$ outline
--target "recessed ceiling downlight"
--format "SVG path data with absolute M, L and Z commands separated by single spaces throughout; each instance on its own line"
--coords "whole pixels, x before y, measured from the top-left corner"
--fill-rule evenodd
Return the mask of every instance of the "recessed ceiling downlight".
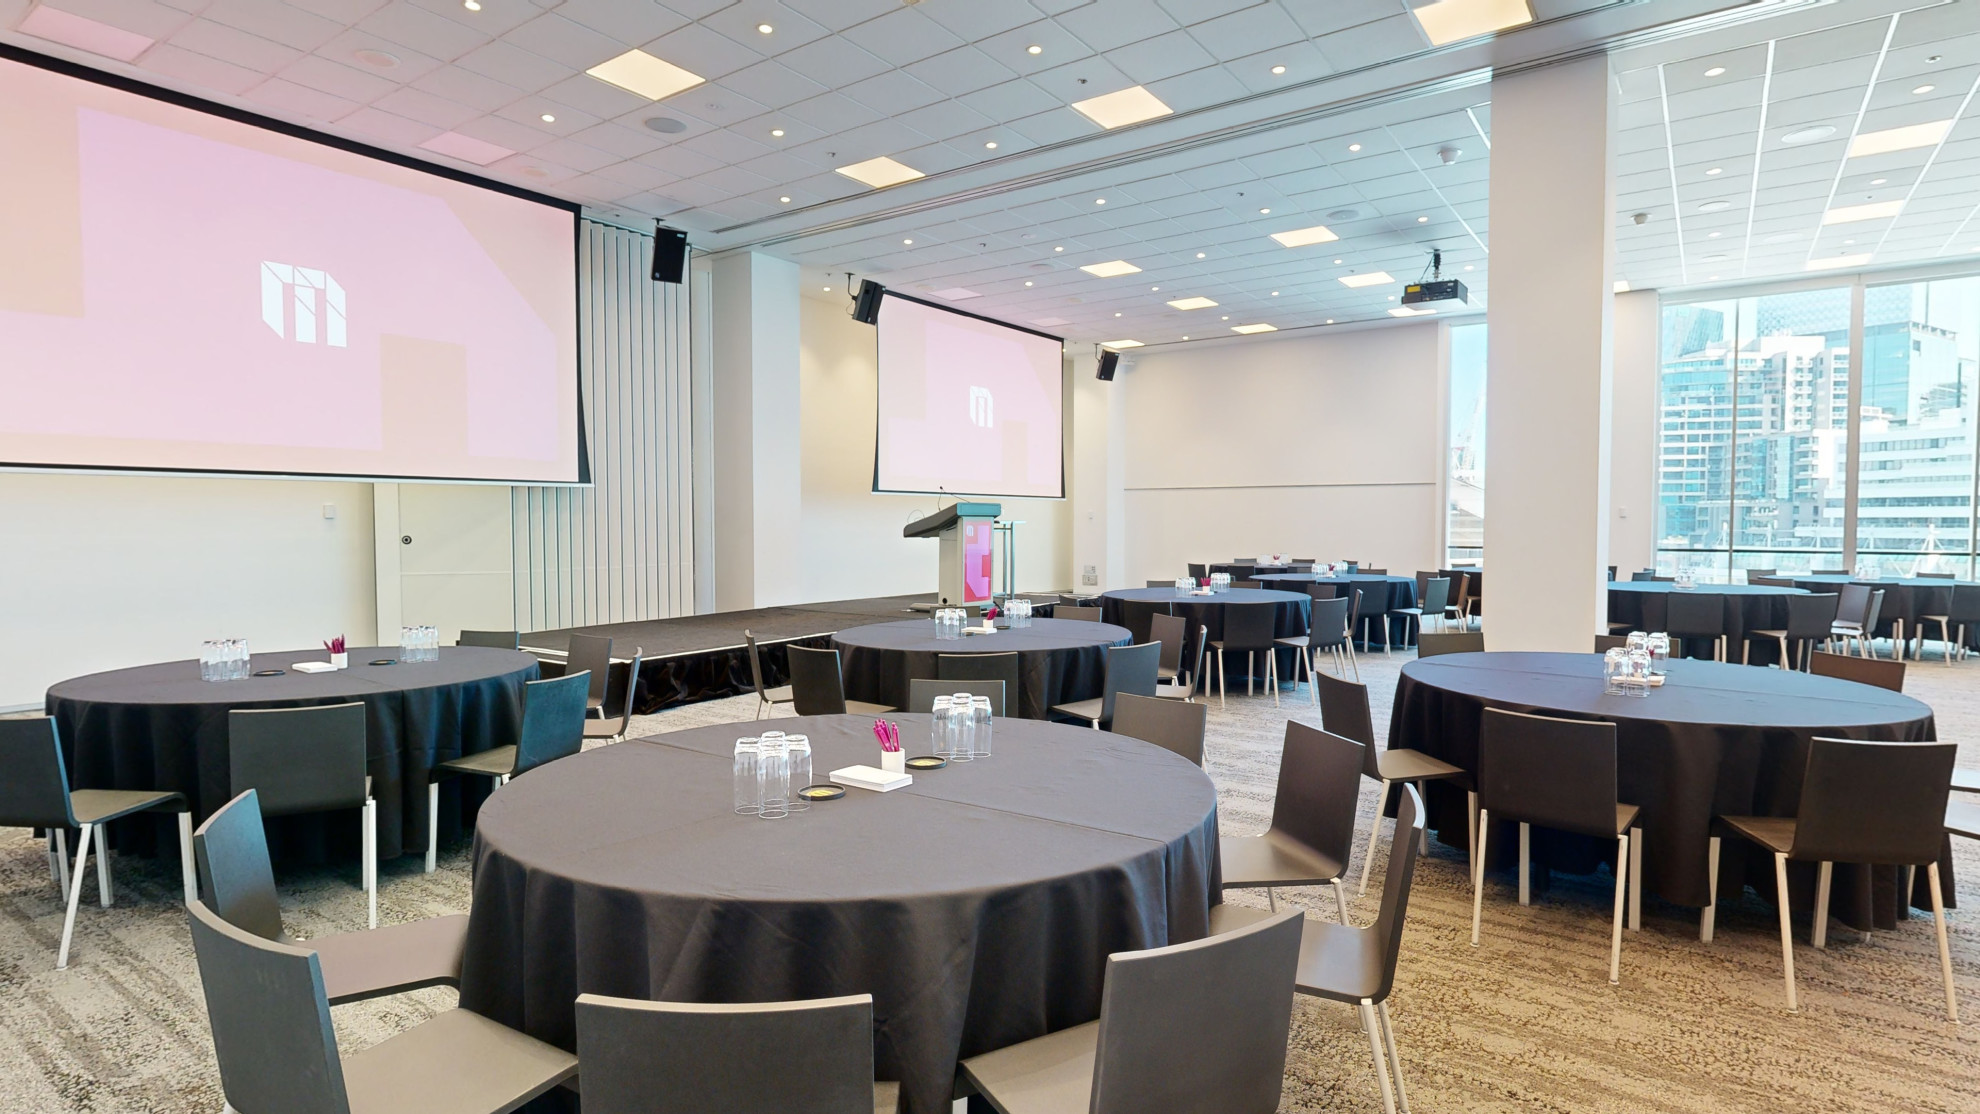
M 1731 208 L 1732 202 L 1722 199 L 1705 202 L 1698 206 L 1698 212 L 1719 212 Z
M 391 53 L 377 49 L 365 48 L 353 52 L 353 57 L 368 66 L 378 69 L 391 69 L 397 67 L 400 63 L 400 59 Z
M 1816 142 L 1831 137 L 1838 131 L 1834 125 L 1815 125 L 1788 132 L 1780 136 L 1780 143 L 1787 145 L 1798 145 Z

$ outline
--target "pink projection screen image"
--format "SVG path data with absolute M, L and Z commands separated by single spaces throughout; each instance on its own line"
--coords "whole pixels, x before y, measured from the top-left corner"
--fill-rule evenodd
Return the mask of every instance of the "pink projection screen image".
M 575 207 L 461 180 L 49 69 L 0 57 L 0 466 L 561 483 L 582 481 L 577 364 Z
M 1062 441 L 1063 345 L 1062 339 L 935 306 L 889 292 L 882 300 L 878 324 L 878 419 L 874 490 L 878 492 L 966 494 L 984 496 L 1061 498 L 1064 494 Z

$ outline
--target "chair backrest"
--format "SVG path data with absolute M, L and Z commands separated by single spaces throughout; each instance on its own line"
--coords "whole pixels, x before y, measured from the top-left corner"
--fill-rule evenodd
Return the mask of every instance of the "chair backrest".
M 1121 605 L 1122 626 L 1129 630 L 1132 640 L 1137 643 L 1152 641 L 1151 622 L 1157 615 L 1164 616 L 1171 614 L 1171 604 L 1165 601 L 1122 600 Z
M 1715 637 L 1723 634 L 1725 627 L 1725 605 L 1723 596 L 1674 591 L 1667 598 L 1667 606 L 1665 630 L 1673 636 L 1694 636 Z
M 1377 919 L 1369 931 L 1374 932 L 1381 949 L 1382 974 L 1379 992 L 1371 999 L 1378 1002 L 1385 1000 L 1393 986 L 1418 852 L 1425 830 L 1425 807 L 1416 785 L 1405 783 L 1397 805 L 1397 816 L 1386 861 L 1386 875 Z
M 1837 620 L 1841 622 L 1860 623 L 1866 623 L 1872 590 L 1868 585 L 1857 583 L 1847 583 L 1840 587 Z
M 1980 586 L 1965 584 L 1956 584 L 1951 588 L 1948 609 L 1948 617 L 1950 622 L 1971 624 L 1980 623 Z
M 256 790 L 263 815 L 285 815 L 361 807 L 366 801 L 366 706 L 359 701 L 339 704 L 297 708 L 231 710 L 227 716 L 231 794 L 252 788 Z
M 1116 698 L 1111 725 L 1112 732 L 1159 746 L 1202 766 L 1208 704 L 1120 693 Z
M 1456 586 L 1454 598 L 1449 606 L 1462 610 L 1468 605 L 1470 599 L 1472 583 L 1471 575 L 1461 570 L 1445 570 L 1442 574 L 1451 579 Z
M 937 678 L 946 681 L 975 680 L 1000 680 L 1004 683 L 1005 703 L 1008 708 L 1018 706 L 1020 697 L 1020 661 L 1017 652 L 975 654 L 942 654 L 937 656 Z
M 67 828 L 76 826 L 70 801 L 68 778 L 59 740 L 59 730 L 53 717 L 41 716 L 13 719 L 0 718 L 0 760 L 7 774 L 0 778 L 0 827 Z
M 1654 592 L 1644 594 L 1641 599 L 1641 613 L 1637 628 L 1647 631 L 1667 631 L 1669 601 L 1673 592 Z
M 638 708 L 637 693 L 643 656 L 643 647 L 636 647 L 630 659 L 622 691 L 615 733 L 623 735 L 630 726 L 630 721 Z
M 871 995 L 784 1002 L 733 1004 L 654 1002 L 581 994 L 575 1005 L 577 1054 L 581 1062 L 584 1114 L 779 1114 L 799 1110 L 833 1114 L 871 1114 L 874 1106 L 873 1012 Z
M 1848 570 L 1837 568 L 1816 568 L 1811 570 L 1811 575 L 1838 576 L 1847 574 Z
M 285 1114 L 351 1114 L 318 957 L 314 951 L 268 940 L 231 924 L 200 902 L 187 903 L 193 942 L 226 1102 L 235 1111 L 281 1111 Z
M 1052 617 L 1058 619 L 1097 622 L 1101 621 L 1102 609 L 1098 607 L 1088 607 L 1060 604 L 1055 607 Z
M 1226 651 L 1244 651 L 1267 650 L 1273 648 L 1276 635 L 1278 603 L 1276 602 L 1230 604 L 1223 607 L 1223 644 Z
M 1207 563 L 1187 563 L 1187 576 L 1200 582 L 1209 575 Z
M 1256 566 L 1252 564 L 1232 564 L 1227 567 L 1228 573 L 1233 581 L 1246 580 L 1250 579 L 1255 575 Z
M 1344 866 L 1351 853 L 1366 746 L 1354 740 L 1291 720 L 1287 721 L 1271 826 Z
M 523 718 L 518 736 L 514 774 L 520 774 L 555 760 L 578 753 L 582 748 L 585 723 L 585 706 L 591 678 L 581 673 L 528 682 L 524 687 Z M 631 705 L 631 695 L 628 691 L 626 704 Z
M 1255 579 L 1233 579 L 1231 587 L 1235 589 L 1261 589 L 1265 587 L 1264 583 Z
M 1650 570 L 1641 570 L 1632 573 L 1631 578 L 1631 582 L 1654 582 L 1657 578 L 1654 572 Z
M 1290 910 L 1243 928 L 1185 944 L 1110 955 L 1106 968 L 1090 1096 L 1089 1114 L 1272 1114 L 1280 1104 L 1304 914 Z
M 1202 668 L 1209 640 L 1208 625 L 1200 625 L 1198 636 L 1195 641 L 1191 664 L 1185 675 L 1189 678 L 1192 688 L 1202 683 Z
M 1426 581 L 1424 589 L 1418 595 L 1418 605 L 1421 611 L 1427 615 L 1443 613 L 1449 602 L 1450 580 L 1432 577 Z
M 1594 653 L 1605 654 L 1608 649 L 1627 648 L 1628 640 L 1627 635 L 1594 635 Z
M 1759 575 L 1749 572 L 1747 579 L 1749 585 L 1783 588 L 1790 588 L 1795 587 L 1792 578 L 1763 574 Z
M 801 716 L 844 714 L 847 708 L 843 685 L 839 652 L 835 649 L 813 648 L 792 645 L 788 649 L 794 711 Z
M 1386 615 L 1388 596 L 1387 584 L 1371 586 L 1364 585 L 1352 587 L 1353 600 L 1352 622 L 1356 625 L 1366 622 L 1380 620 Z
M 1365 685 L 1316 671 L 1312 679 L 1316 689 L 1323 727 L 1326 731 L 1363 744 L 1368 750 L 1362 772 L 1379 778 L 1370 704 Z
M 1799 860 L 1921 866 L 1938 860 L 1944 837 L 1944 820 L 1958 744 L 1951 742 L 1874 742 L 1815 737 L 1811 742 L 1797 812 L 1792 857 Z
M 1773 577 L 1778 573 L 1778 568 L 1748 568 L 1745 572 L 1747 584 L 1757 583 L 1756 578 L 1763 579 Z
M 1101 719 L 1103 723 L 1111 721 L 1117 696 L 1123 694 L 1154 697 L 1159 683 L 1159 664 L 1161 649 L 1160 643 L 1146 643 L 1124 647 L 1107 647 L 1105 658 L 1105 676 Z
M 1864 624 L 1864 632 L 1868 634 L 1875 631 L 1878 625 L 1887 594 L 1885 589 L 1877 589 L 1872 592 Z
M 1616 838 L 1617 777 L 1616 729 L 1613 723 L 1560 719 L 1486 707 L 1480 727 L 1478 785 L 1479 808 L 1493 812 L 1493 819 L 1521 821 L 1586 835 Z
M 1940 579 L 1956 579 L 1956 573 L 1947 571 L 1920 571 L 1913 572 L 1913 576 L 1917 578 Z
M 1819 639 L 1827 637 L 1838 614 L 1838 593 L 1812 593 L 1787 597 L 1788 616 L 1786 633 L 1790 639 Z
M 1485 637 L 1482 631 L 1463 632 L 1421 632 L 1418 637 L 1418 658 L 1424 658 L 1455 653 L 1483 652 L 1485 648 Z
M 602 708 L 610 678 L 613 641 L 610 637 L 582 634 L 572 634 L 569 639 L 565 667 L 566 675 L 589 671 L 590 683 L 587 698 L 589 706 Z
M 745 629 L 745 637 L 753 687 L 760 700 L 765 698 L 766 690 L 759 648 L 751 630 Z
M 496 648 L 515 650 L 520 649 L 520 631 L 460 630 L 456 645 Z
M 1809 671 L 1815 675 L 1838 678 L 1901 692 L 1906 671 L 1906 662 L 1864 658 L 1848 655 L 1816 651 L 1810 655 Z
M 1151 615 L 1148 633 L 1143 640 L 1160 642 L 1162 649 L 1159 662 L 1160 669 L 1181 671 L 1184 646 L 1187 640 L 1187 619 L 1168 613 Z
M 931 713 L 936 697 L 960 693 L 989 697 L 992 716 L 1001 718 L 1006 715 L 1006 686 L 1004 680 L 964 680 L 911 678 L 908 704 L 904 711 L 916 713 Z
M 1311 648 L 1325 648 L 1346 643 L 1348 636 L 1348 615 L 1354 601 L 1348 598 L 1338 596 L 1330 599 L 1315 598 L 1310 604 L 1309 643 Z
M 278 898 L 256 790 L 247 789 L 225 804 L 195 830 L 193 838 L 200 897 L 215 912 L 231 924 L 264 939 L 280 941 L 284 938 Z
M 1339 585 L 1310 582 L 1302 582 L 1299 587 L 1313 600 L 1331 600 L 1341 596 L 1341 589 Z

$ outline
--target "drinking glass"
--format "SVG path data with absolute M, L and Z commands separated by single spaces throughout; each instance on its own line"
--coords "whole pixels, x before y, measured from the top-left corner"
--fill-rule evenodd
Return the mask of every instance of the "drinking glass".
M 787 743 L 784 738 L 767 735 L 759 739 L 758 781 L 760 788 L 760 811 L 756 814 L 765 819 L 781 819 L 789 816 L 789 797 L 790 787 Z
M 1604 656 L 1605 695 L 1625 695 L 1623 688 L 1623 676 L 1627 670 L 1627 660 L 1629 651 L 1623 648 L 1610 648 Z
M 939 757 L 948 757 L 952 752 L 951 736 L 952 698 L 947 695 L 937 695 L 933 701 L 931 725 L 931 753 Z
M 1637 697 L 1647 697 L 1650 686 L 1651 666 L 1651 654 L 1644 650 L 1626 650 L 1624 685 L 1626 695 Z
M 787 748 L 791 792 L 789 796 L 789 807 L 792 812 L 809 810 L 809 803 L 799 795 L 798 791 L 812 784 L 812 750 L 807 736 L 802 734 L 790 734 L 785 737 Z
M 753 815 L 761 811 L 761 791 L 758 771 L 760 755 L 759 737 L 741 737 L 736 741 L 734 753 L 733 781 L 734 791 L 734 811 L 739 814 Z
M 953 740 L 952 762 L 970 762 L 975 756 L 975 740 L 974 701 L 969 693 L 952 694 L 950 723 Z
M 1665 675 L 1670 651 L 1670 638 L 1667 633 L 1657 632 L 1648 637 L 1646 649 L 1650 657 L 1650 674 L 1661 676 Z
M 975 725 L 975 731 L 972 747 L 973 757 L 986 758 L 991 757 L 993 736 L 992 711 L 989 696 L 975 696 L 972 700 L 972 715 Z
M 1641 631 L 1633 631 L 1627 636 L 1625 649 L 1640 649 L 1647 648 L 1649 635 Z

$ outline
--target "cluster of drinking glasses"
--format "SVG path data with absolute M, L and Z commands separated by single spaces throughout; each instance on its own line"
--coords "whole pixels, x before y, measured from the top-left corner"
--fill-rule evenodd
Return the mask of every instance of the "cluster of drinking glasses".
M 431 626 L 413 626 L 401 628 L 399 662 L 405 663 L 437 661 L 440 642 L 438 628 Z
M 1032 626 L 1033 606 L 1029 598 L 1013 596 L 1005 600 L 1002 613 L 1007 621 L 1007 626 L 1014 629 Z
M 1653 683 L 1652 677 L 1664 675 L 1670 647 L 1668 634 L 1661 632 L 1653 633 L 1633 632 L 1628 636 L 1626 646 L 1610 649 L 1605 655 L 1606 694 L 1645 697 Z
M 1697 584 L 1695 572 L 1688 568 L 1680 568 L 1674 573 L 1673 582 L 1674 589 L 1686 591 L 1693 590 Z
M 954 762 L 964 762 L 991 757 L 993 734 L 992 713 L 989 696 L 959 693 L 949 696 L 937 696 L 934 701 L 931 734 L 931 749 L 934 754 Z
M 202 645 L 200 660 L 200 674 L 203 681 L 225 681 L 245 679 L 251 674 L 249 645 L 246 639 L 231 638 L 205 641 Z
M 794 812 L 808 811 L 810 805 L 796 792 L 812 784 L 812 752 L 807 735 L 768 731 L 758 737 L 741 737 L 735 743 L 733 770 L 734 811 L 738 814 L 757 816 L 764 819 L 782 819 Z
M 1230 590 L 1232 579 L 1231 575 L 1227 573 L 1212 573 L 1209 578 L 1209 586 L 1213 592 L 1226 592 Z
M 1194 577 L 1182 576 L 1175 579 L 1173 587 L 1178 596 L 1189 594 L 1195 590 L 1197 586 Z
M 968 620 L 968 613 L 966 609 L 958 608 L 940 608 L 933 613 L 936 626 L 936 639 L 941 640 L 955 640 L 963 637 L 962 631 Z

